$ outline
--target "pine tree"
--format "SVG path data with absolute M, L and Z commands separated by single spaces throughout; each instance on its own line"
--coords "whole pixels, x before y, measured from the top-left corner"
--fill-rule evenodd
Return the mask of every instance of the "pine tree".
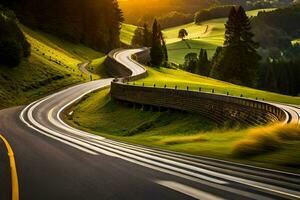
M 168 52 L 165 40 L 162 32 L 160 26 L 159 27 L 159 35 L 162 46 L 162 50 L 165 63 L 166 62 L 168 62 Z
M 208 76 L 209 76 L 211 67 L 211 64 L 208 59 L 207 50 L 201 48 L 199 55 L 197 67 L 196 73 L 201 75 Z
M 154 66 L 159 66 L 163 61 L 164 56 L 163 53 L 161 41 L 160 36 L 160 30 L 156 18 L 153 24 L 152 33 L 152 44 L 150 52 L 151 62 Z
M 240 6 L 237 10 L 233 6 L 230 12 L 227 23 L 225 25 L 226 30 L 225 35 L 224 47 L 223 47 L 221 52 L 222 53 L 218 52 L 218 58 L 214 59 L 218 62 L 214 62 L 213 66 L 212 75 L 215 78 L 235 83 L 249 86 L 253 86 L 256 79 L 257 71 L 260 58 L 257 52 L 258 44 L 253 41 L 253 35 L 251 31 L 251 21 L 247 16 L 244 9 Z
M 148 47 L 152 46 L 151 45 L 151 33 L 148 28 L 147 24 L 145 23 L 143 27 L 143 46 Z

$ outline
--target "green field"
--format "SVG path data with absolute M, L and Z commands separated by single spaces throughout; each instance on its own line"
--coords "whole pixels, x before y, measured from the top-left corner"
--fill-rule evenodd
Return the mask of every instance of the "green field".
M 169 60 L 178 64 L 182 64 L 184 61 L 184 56 L 188 53 L 199 53 L 200 49 L 203 48 L 208 50 L 208 56 L 212 57 L 214 53 L 216 48 L 223 45 L 225 28 L 224 25 L 226 22 L 227 18 L 221 18 L 205 21 L 198 25 L 194 23 L 190 23 L 188 24 L 170 28 L 163 31 L 164 35 L 166 39 L 169 56 Z M 178 38 L 178 31 L 183 28 L 186 29 L 189 34 L 184 42 Z M 259 12 L 265 10 L 265 11 L 270 11 L 275 9 L 259 9 L 257 10 L 248 11 L 247 14 L 249 16 L 256 16 Z
M 73 44 L 59 39 L 53 36 L 38 31 L 34 31 L 26 27 L 21 25 L 21 27 L 32 47 L 31 50 L 31 55 L 29 59 L 22 62 L 19 67 L 11 68 L 0 66 L 0 108 L 24 104 L 26 104 L 42 96 L 59 89 L 67 86 L 81 82 L 88 81 L 89 77 L 81 72 L 78 67 L 81 62 L 105 56 L 103 54 L 95 51 L 82 45 Z
M 300 141 L 300 131 L 299 127 L 294 125 L 283 127 L 280 125 L 272 125 L 265 127 L 260 127 L 244 129 L 234 128 L 219 127 L 209 120 L 196 114 L 179 112 L 180 111 L 160 111 L 153 109 L 147 108 L 143 110 L 139 107 L 135 107 L 129 104 L 120 104 L 110 99 L 109 88 L 88 94 L 81 102 L 73 107 L 73 114 L 67 116 L 66 120 L 69 124 L 82 130 L 113 139 L 171 150 L 193 154 L 212 157 L 271 168 L 299 172 L 300 153 L 299 149 Z M 267 151 L 270 146 L 276 148 L 271 152 Z
M 215 93 L 226 94 L 228 91 L 230 95 L 237 96 L 243 95 L 243 97 L 256 99 L 257 98 L 261 100 L 263 99 L 269 101 L 287 103 L 300 105 L 300 97 L 293 97 L 285 95 L 264 91 L 250 88 L 233 84 L 202 76 L 201 76 L 180 70 L 169 69 L 165 68 L 151 68 L 149 67 L 147 68 L 149 76 L 144 79 L 139 80 L 135 82 L 135 85 L 143 85 L 143 83 L 148 87 L 153 87 L 154 83 L 158 87 L 164 87 L 165 85 L 169 88 L 174 88 L 176 84 L 180 89 L 186 89 L 188 85 L 189 90 L 194 90 L 198 91 L 200 87 L 202 91 L 207 92 L 212 92 L 213 88 Z
M 125 44 L 126 45 L 131 45 L 132 39 L 134 35 L 135 29 L 136 31 L 137 26 L 136 26 L 129 24 L 124 24 L 124 22 L 121 26 L 121 30 L 120 37 L 121 42 Z

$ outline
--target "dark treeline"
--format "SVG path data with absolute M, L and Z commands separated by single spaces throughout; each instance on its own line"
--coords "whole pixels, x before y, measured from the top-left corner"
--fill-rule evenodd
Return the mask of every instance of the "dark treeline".
M 274 1 L 258 0 L 219 0 L 220 3 L 224 5 L 231 5 L 229 4 L 239 5 L 243 6 L 246 9 L 251 9 L 268 8 L 272 8 L 285 7 L 290 5 L 297 1 L 298 0 L 278 0 Z
M 134 22 L 133 24 L 140 26 L 141 26 L 145 23 L 149 25 L 151 25 L 154 20 L 156 19 L 160 25 L 162 29 L 172 27 L 188 23 L 193 22 L 194 18 L 194 14 L 192 14 L 176 11 L 171 11 L 166 13 L 163 12 L 159 14 L 155 15 L 152 13 L 145 14 L 143 15 Z
M 36 0 L 9 0 L 11 1 L 1 0 L 2 4 L 9 7 L 15 11 L 20 21 L 31 28 L 36 28 L 55 35 L 67 40 L 77 43 L 82 43 L 95 49 L 106 52 L 114 48 L 119 46 L 120 21 L 121 23 L 123 20 L 122 13 L 119 8 L 117 0 L 42 0 L 44 1 Z
M 280 61 L 268 62 L 261 65 L 258 83 L 258 88 L 261 89 L 284 94 L 296 96 L 300 94 L 300 59 L 296 60 L 290 61 Z
M 232 7 L 232 5 L 227 5 L 223 6 L 219 6 L 207 9 L 203 9 L 199 11 L 195 14 L 195 23 L 200 23 L 204 21 L 212 19 L 219 18 L 227 17 Z
M 157 0 L 131 0 L 127 1 L 120 1 L 120 6 L 124 12 L 125 20 L 126 23 L 134 24 L 140 26 L 141 26 L 146 22 L 150 27 L 156 18 L 159 24 L 160 22 L 161 28 L 164 28 L 177 25 L 181 25 L 180 23 L 192 22 L 193 20 L 194 13 L 201 8 L 207 8 L 217 3 L 217 0 Z
M 300 5 L 287 8 L 275 10 L 271 12 L 262 12 L 256 17 L 252 20 L 253 31 L 255 35 L 255 40 L 259 43 L 261 47 L 260 54 L 266 59 L 270 57 L 273 59 L 277 59 L 283 56 L 288 56 L 290 53 L 281 56 L 282 52 L 286 52 L 287 49 L 291 49 L 292 46 L 291 41 L 294 38 L 300 38 Z
M 14 67 L 20 64 L 20 63 L 24 57 L 29 57 L 30 55 L 30 45 L 27 41 L 23 33 L 19 28 L 17 23 L 18 23 L 17 19 L 13 11 L 4 8 L 0 6 L 0 61 L 0 65 L 6 65 L 4 66 Z

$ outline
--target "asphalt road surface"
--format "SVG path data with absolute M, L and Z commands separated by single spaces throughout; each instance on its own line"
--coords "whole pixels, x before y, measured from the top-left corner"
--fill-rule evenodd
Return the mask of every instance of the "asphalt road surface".
M 78 130 L 67 125 L 61 119 L 62 112 L 70 105 L 86 94 L 94 90 L 109 86 L 112 79 L 103 79 L 72 87 L 39 100 L 25 107 L 19 107 L 11 108 L 0 111 L 0 131 L 9 142 L 14 151 L 17 169 L 20 193 L 20 199 L 29 200 L 53 200 L 118 199 L 122 200 L 147 199 L 151 200 L 184 199 L 257 199 L 261 200 L 268 199 L 300 199 L 300 175 L 248 166 L 208 158 L 177 153 L 114 141 Z M 131 54 L 142 50 L 137 48 L 136 50 L 121 50 L 115 54 L 115 58 L 132 70 L 134 75 L 144 72 L 144 69 L 130 59 Z M 0 178 L 0 197 L 4 199 L 10 197 L 7 185 L 12 184 L 6 171 Z M 299 108 L 279 104 L 288 112 L 290 117 L 289 121 L 299 122 Z M 0 169 L 8 169 L 5 159 L 0 159 Z M 0 146 L 0 156 L 5 158 L 4 148 Z

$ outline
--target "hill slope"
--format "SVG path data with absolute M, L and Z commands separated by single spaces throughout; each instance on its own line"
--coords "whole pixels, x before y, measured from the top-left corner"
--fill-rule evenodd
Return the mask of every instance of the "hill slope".
M 194 23 L 191 23 L 167 29 L 166 28 L 163 32 L 166 39 L 169 56 L 170 61 L 180 64 L 184 63 L 184 56 L 188 53 L 194 52 L 195 53 L 199 53 L 200 49 L 203 48 L 207 49 L 209 57 L 212 57 L 214 53 L 217 46 L 223 46 L 225 28 L 224 25 L 226 22 L 227 18 L 221 18 L 205 21 L 198 25 Z M 181 41 L 178 37 L 178 31 L 183 28 L 186 29 L 189 34 L 185 41 Z M 247 14 L 249 16 L 256 16 L 261 11 L 271 11 L 275 9 L 259 9 L 257 10 L 248 11 Z
M 28 103 L 42 96 L 66 86 L 89 80 L 89 76 L 82 74 L 77 65 L 84 61 L 102 57 L 102 53 L 97 52 L 82 45 L 76 45 L 59 39 L 53 36 L 40 32 L 32 30 L 22 25 L 21 27 L 27 39 L 31 44 L 32 48 L 32 52 L 28 60 L 24 60 L 20 65 L 12 69 L 4 66 L 0 66 L 0 108 L 24 104 Z

